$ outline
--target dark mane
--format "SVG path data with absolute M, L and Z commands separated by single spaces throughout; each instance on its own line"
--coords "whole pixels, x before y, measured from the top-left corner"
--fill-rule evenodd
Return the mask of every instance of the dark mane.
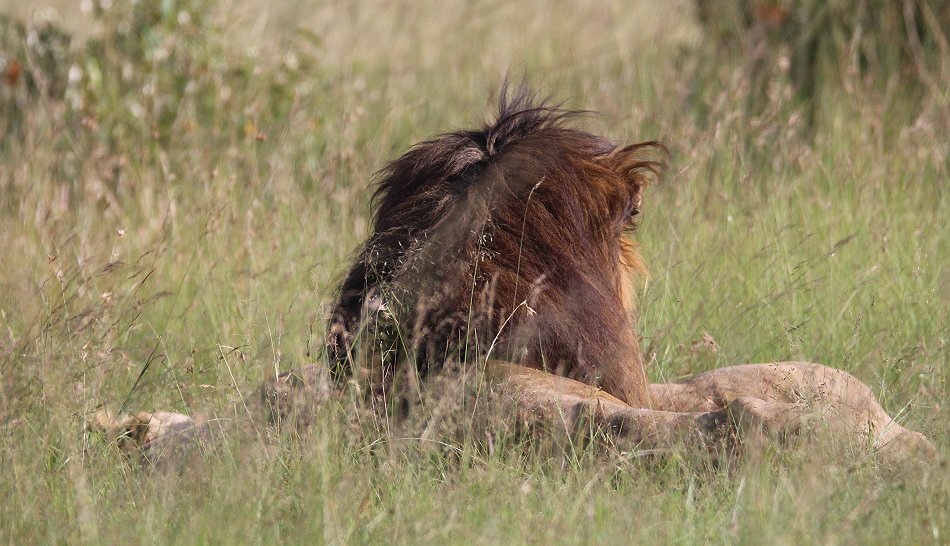
M 523 84 L 512 91 L 506 81 L 501 88 L 495 119 L 479 130 L 449 132 L 417 144 L 403 155 L 390 163 L 377 174 L 378 183 L 373 195 L 374 221 L 377 230 L 399 224 L 401 212 L 414 208 L 424 202 L 438 201 L 439 190 L 460 192 L 475 182 L 481 172 L 511 143 L 544 130 L 561 128 L 572 118 L 589 113 L 581 110 L 567 110 L 538 97 Z M 406 200 L 409 195 L 417 199 Z
M 381 171 L 375 196 L 374 230 L 342 284 L 330 327 L 327 349 L 343 374 L 349 372 L 354 341 L 361 329 L 372 329 L 370 345 L 388 355 L 383 367 L 387 369 L 413 357 L 423 372 L 448 360 L 463 360 L 479 355 L 520 361 L 533 366 L 551 368 L 613 391 L 622 398 L 639 396 L 623 385 L 646 378 L 627 378 L 627 370 L 642 369 L 636 339 L 624 305 L 623 272 L 640 261 L 622 233 L 639 211 L 642 188 L 661 169 L 658 162 L 641 157 L 644 150 L 658 146 L 650 142 L 620 147 L 601 137 L 568 127 L 567 123 L 583 112 L 565 110 L 538 99 L 522 85 L 512 92 L 503 87 L 495 120 L 479 130 L 451 132 L 416 145 Z

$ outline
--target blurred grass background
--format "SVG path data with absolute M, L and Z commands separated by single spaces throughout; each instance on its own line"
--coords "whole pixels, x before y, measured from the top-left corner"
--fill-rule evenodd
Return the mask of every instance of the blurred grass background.
M 270 2 L 188 0 L 67 2 L 0 0 L 0 468 L 0 540 L 7 542 L 483 542 L 946 543 L 950 528 L 950 475 L 947 471 L 950 315 L 950 179 L 950 3 L 940 0 L 873 1 L 621 2 L 568 1 Z M 600 111 L 584 127 L 623 142 L 660 138 L 672 148 L 670 175 L 647 195 L 639 238 L 652 275 L 642 288 L 639 325 L 651 377 L 657 381 L 728 364 L 790 359 L 818 361 L 848 370 L 870 384 L 892 415 L 936 441 L 941 462 L 913 479 L 880 472 L 862 452 L 857 466 L 821 453 L 785 453 L 711 472 L 680 458 L 645 466 L 619 454 L 557 452 L 513 443 L 484 450 L 481 438 L 443 438 L 449 449 L 353 431 L 332 407 L 310 435 L 265 441 L 235 433 L 226 446 L 179 473 L 153 473 L 127 463 L 111 446 L 81 433 L 85 417 L 103 406 L 227 415 L 268 375 L 318 358 L 325 306 L 353 248 L 367 235 L 371 175 L 408 146 L 439 131 L 481 123 L 504 75 L 510 71 L 572 107 Z

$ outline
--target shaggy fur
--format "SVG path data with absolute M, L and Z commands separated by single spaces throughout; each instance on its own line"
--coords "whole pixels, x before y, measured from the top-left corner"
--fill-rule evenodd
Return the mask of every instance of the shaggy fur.
M 624 238 L 639 211 L 643 189 L 662 165 L 643 156 L 646 151 L 661 149 L 654 141 L 624 146 L 567 126 L 579 114 L 538 101 L 522 87 L 514 92 L 502 91 L 496 119 L 480 130 L 452 132 L 417 145 L 383 169 L 375 197 L 374 232 L 362 247 L 342 286 L 331 320 L 327 345 L 338 378 L 350 375 L 357 345 L 368 350 L 363 361 L 372 361 L 383 389 L 401 364 L 414 359 L 423 374 L 447 361 L 472 361 L 472 356 L 498 358 L 553 372 L 599 387 L 634 407 L 649 407 L 649 392 L 625 290 L 627 269 L 642 270 L 634 245 Z

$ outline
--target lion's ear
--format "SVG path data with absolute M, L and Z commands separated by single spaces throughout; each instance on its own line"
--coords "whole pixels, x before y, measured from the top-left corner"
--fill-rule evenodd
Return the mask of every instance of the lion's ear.
M 605 157 L 609 168 L 623 177 L 630 185 L 636 194 L 636 199 L 638 203 L 642 200 L 643 189 L 652 182 L 659 179 L 666 167 L 667 148 L 658 142 L 648 141 L 618 147 Z
M 629 192 L 628 194 L 634 215 L 641 209 L 644 190 L 652 182 L 659 179 L 666 165 L 664 158 L 666 154 L 666 148 L 658 142 L 649 141 L 623 146 L 619 146 L 603 157 L 606 166 L 622 178 Z

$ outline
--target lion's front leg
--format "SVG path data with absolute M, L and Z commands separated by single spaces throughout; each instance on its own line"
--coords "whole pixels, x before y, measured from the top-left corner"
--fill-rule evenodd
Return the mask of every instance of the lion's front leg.
M 721 449 L 733 436 L 726 411 L 662 411 L 632 407 L 615 397 L 595 387 L 570 379 L 523 366 L 501 361 L 489 361 L 486 366 L 486 376 L 490 383 L 515 404 L 522 420 L 551 424 L 571 433 L 589 422 L 626 447 L 648 450 L 669 448 L 676 445 L 690 445 L 713 451 Z
M 138 412 L 132 415 L 126 414 L 115 416 L 106 411 L 98 411 L 86 423 L 86 431 L 102 434 L 106 440 L 114 443 L 124 455 L 155 465 L 165 464 L 173 466 L 185 455 L 194 451 L 194 448 L 212 440 L 214 432 L 209 422 L 201 417 L 194 417 L 167 411 Z

